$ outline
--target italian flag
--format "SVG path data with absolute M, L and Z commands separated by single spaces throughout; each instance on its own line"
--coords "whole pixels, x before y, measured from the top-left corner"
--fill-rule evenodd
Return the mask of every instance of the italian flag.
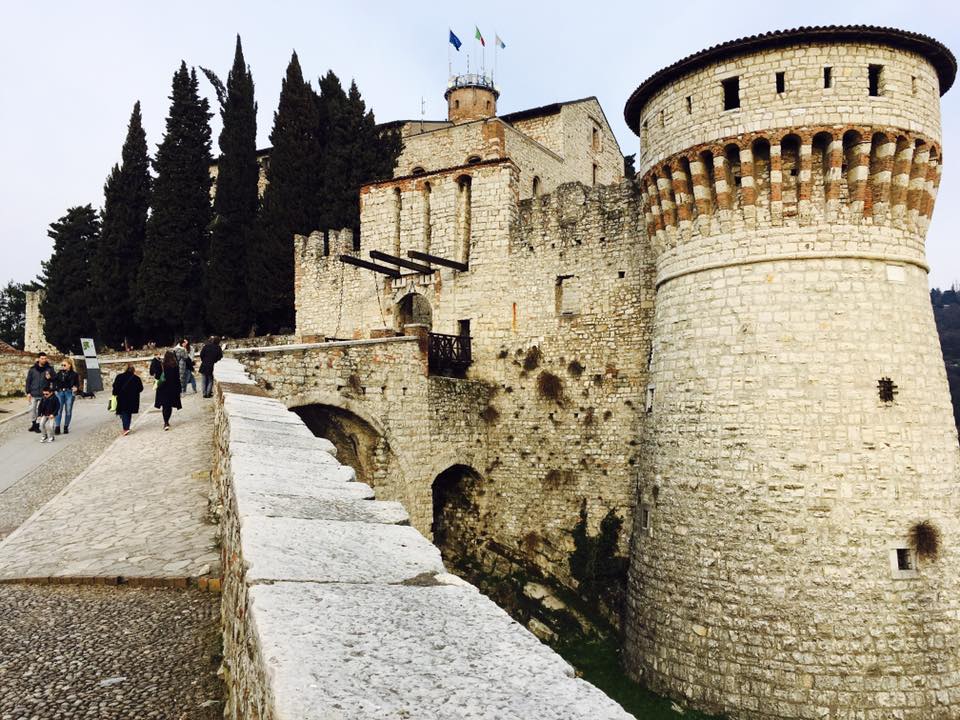
M 475 38 L 480 41 L 481 45 L 485 47 L 485 41 L 478 27 L 476 25 L 475 27 Z

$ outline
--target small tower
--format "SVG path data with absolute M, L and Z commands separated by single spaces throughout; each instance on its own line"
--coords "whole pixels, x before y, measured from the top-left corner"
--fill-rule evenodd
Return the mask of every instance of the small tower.
M 464 123 L 496 116 L 496 103 L 499 96 L 499 91 L 495 86 L 491 77 L 481 74 L 467 74 L 451 77 L 444 97 L 448 102 L 448 120 L 456 124 Z
M 941 173 L 940 97 L 953 83 L 958 66 L 950 50 L 931 38 L 890 28 L 852 27 L 797 28 L 717 45 L 669 66 L 643 83 L 626 104 L 625 120 L 642 141 L 636 165 L 648 235 L 655 254 L 656 294 L 647 409 L 626 615 L 625 666 L 649 686 L 708 711 L 751 720 L 774 718 L 960 718 L 960 456 L 944 366 L 930 304 L 924 243 Z

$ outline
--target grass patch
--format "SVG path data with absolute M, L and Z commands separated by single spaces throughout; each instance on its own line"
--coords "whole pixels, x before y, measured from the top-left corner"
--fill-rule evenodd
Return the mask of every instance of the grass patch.
M 629 713 L 642 720 L 674 720 L 680 718 L 687 720 L 722 720 L 686 708 L 682 713 L 675 711 L 671 700 L 656 694 L 627 677 L 621 668 L 620 652 L 615 641 L 606 637 L 592 636 L 560 640 L 554 646 L 555 650 L 581 673 L 583 678 L 596 686 L 621 705 Z

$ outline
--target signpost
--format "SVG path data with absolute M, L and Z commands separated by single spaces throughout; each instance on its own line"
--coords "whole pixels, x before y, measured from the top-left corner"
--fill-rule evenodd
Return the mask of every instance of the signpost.
M 86 366 L 86 392 L 92 393 L 100 391 L 103 391 L 102 377 L 93 339 L 87 338 L 81 338 L 81 344 Z

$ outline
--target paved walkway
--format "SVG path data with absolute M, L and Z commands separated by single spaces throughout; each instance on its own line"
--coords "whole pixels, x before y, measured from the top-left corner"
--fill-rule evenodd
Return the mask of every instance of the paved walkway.
M 119 422 L 105 408 L 110 396 L 100 393 L 95 399 L 77 399 L 74 403 L 70 434 L 56 436 L 53 444 L 41 444 L 39 434 L 26 432 L 31 423 L 29 414 L 14 417 L 2 425 L 0 436 L 0 494 L 55 455 L 75 451 L 77 446 L 81 445 L 99 428 L 105 424 Z M 18 398 L 14 408 L 17 412 L 28 405 L 24 398 Z M 9 416 L 0 414 L 0 420 Z
M 0 580 L 70 578 L 190 580 L 208 575 L 219 577 L 219 554 L 214 544 L 215 527 L 205 521 L 212 454 L 212 402 L 191 394 L 184 397 L 184 410 L 175 411 L 170 432 L 163 432 L 159 410 L 139 415 L 129 436 L 119 437 L 103 454 L 46 505 L 0 544 Z M 141 403 L 148 406 L 150 392 L 145 392 Z

